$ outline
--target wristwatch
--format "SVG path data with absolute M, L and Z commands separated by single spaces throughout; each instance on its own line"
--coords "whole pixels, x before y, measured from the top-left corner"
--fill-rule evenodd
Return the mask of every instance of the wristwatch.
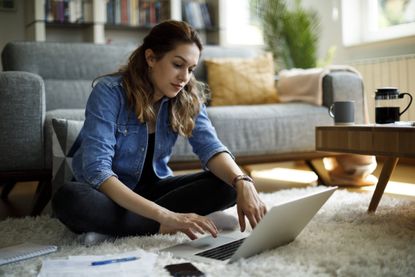
M 237 175 L 232 181 L 232 186 L 236 188 L 236 183 L 241 180 L 244 180 L 252 183 L 253 185 L 254 183 L 254 182 L 252 178 L 250 176 L 246 175 Z

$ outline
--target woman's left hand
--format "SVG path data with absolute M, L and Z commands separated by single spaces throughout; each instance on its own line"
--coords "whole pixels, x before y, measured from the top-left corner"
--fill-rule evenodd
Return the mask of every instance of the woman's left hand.
M 264 216 L 267 211 L 265 204 L 260 199 L 255 187 L 253 183 L 246 181 L 241 181 L 236 184 L 237 196 L 237 209 L 240 227 L 242 233 L 246 227 L 245 218 L 246 216 L 252 228 L 254 228 Z

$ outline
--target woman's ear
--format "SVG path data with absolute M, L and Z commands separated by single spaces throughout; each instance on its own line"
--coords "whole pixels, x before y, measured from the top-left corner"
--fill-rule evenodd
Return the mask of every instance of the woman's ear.
M 155 61 L 155 57 L 154 53 L 152 49 L 146 49 L 145 52 L 145 56 L 147 63 L 149 67 L 152 67 Z

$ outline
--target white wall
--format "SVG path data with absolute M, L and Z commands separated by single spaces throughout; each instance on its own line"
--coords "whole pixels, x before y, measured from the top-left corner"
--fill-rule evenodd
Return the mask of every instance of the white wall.
M 23 0 L 15 0 L 16 9 L 13 11 L 0 11 L 0 51 L 3 49 L 7 42 L 12 41 L 20 41 L 25 39 L 24 15 Z M 2 70 L 1 62 L 0 64 L 0 70 Z
M 317 11 L 321 20 L 321 38 L 319 48 L 319 56 L 324 57 L 330 47 L 335 46 L 336 50 L 333 62 L 337 64 L 347 63 L 354 60 L 369 58 L 392 56 L 411 54 L 415 54 L 415 36 L 399 39 L 390 40 L 381 42 L 363 44 L 363 45 L 347 47 L 343 46 L 342 41 L 341 10 L 341 0 L 327 0 L 323 1 L 319 0 L 302 0 L 302 4 L 306 7 L 309 7 Z M 338 19 L 333 19 L 332 11 L 337 8 L 338 10 Z

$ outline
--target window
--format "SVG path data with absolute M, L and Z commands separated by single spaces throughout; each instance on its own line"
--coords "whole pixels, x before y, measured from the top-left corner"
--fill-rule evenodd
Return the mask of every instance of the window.
M 415 35 L 415 0 L 367 0 L 363 1 L 359 0 L 342 0 L 342 17 L 343 39 L 344 44 L 348 46 L 371 42 L 398 38 Z
M 385 28 L 415 22 L 415 1 L 411 0 L 376 0 L 377 4 L 375 8 L 378 10 L 377 13 L 376 23 L 378 28 Z
M 251 0 L 228 0 L 224 2 L 226 14 L 225 19 L 224 26 L 226 26 L 226 44 L 233 45 L 263 45 L 263 41 L 262 34 L 261 30 L 256 22 L 254 22 L 253 16 L 250 9 L 249 2 Z

